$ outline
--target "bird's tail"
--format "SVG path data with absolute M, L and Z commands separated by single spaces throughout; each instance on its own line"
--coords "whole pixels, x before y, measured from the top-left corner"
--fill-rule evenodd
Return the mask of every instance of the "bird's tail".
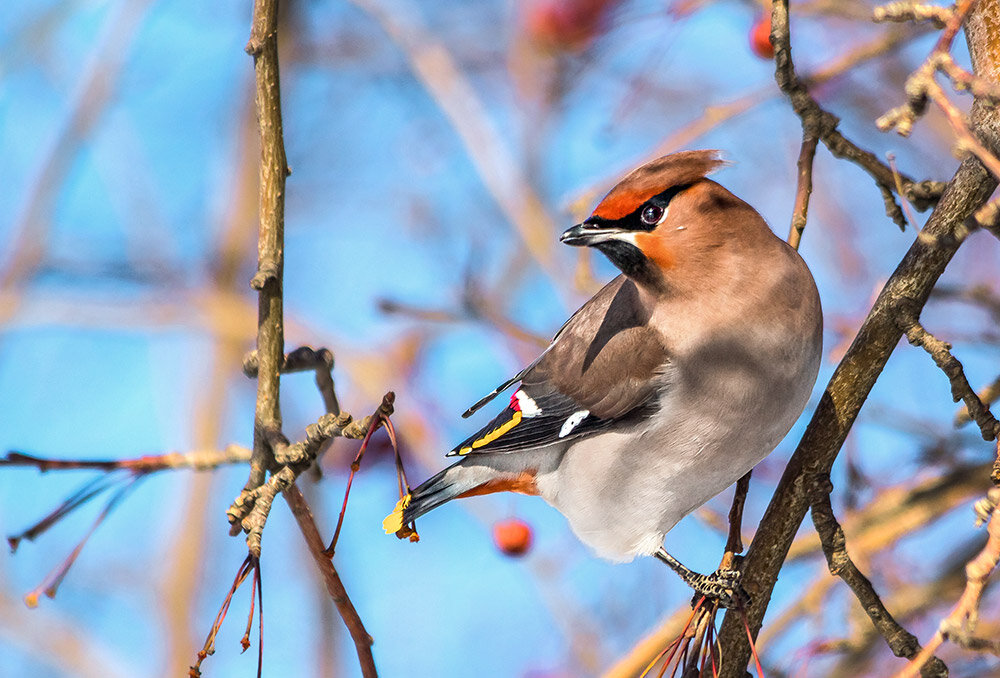
M 398 501 L 392 513 L 383 520 L 383 527 L 386 534 L 395 533 L 399 536 L 404 537 L 411 533 L 405 529 L 417 518 L 437 507 L 473 489 L 482 482 L 464 467 L 464 460 L 443 470 L 412 490 Z

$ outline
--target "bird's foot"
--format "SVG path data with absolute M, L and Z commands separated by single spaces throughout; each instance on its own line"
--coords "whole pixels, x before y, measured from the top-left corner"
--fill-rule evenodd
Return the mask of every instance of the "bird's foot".
M 740 584 L 741 574 L 738 570 L 726 569 L 720 569 L 710 575 L 694 574 L 687 582 L 696 593 L 691 605 L 695 605 L 700 598 L 704 597 L 711 601 L 716 601 L 721 608 L 735 608 L 744 607 L 749 604 L 750 600 L 749 596 Z

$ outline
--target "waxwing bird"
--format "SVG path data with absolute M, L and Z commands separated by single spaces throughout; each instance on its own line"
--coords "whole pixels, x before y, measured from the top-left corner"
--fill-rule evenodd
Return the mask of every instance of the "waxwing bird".
M 507 407 L 482 429 L 454 448 L 450 455 L 462 458 L 404 496 L 383 523 L 386 532 L 406 536 L 414 519 L 454 498 L 504 491 L 538 495 L 566 516 L 574 533 L 598 555 L 618 562 L 653 554 L 674 568 L 697 591 L 714 595 L 735 588 L 734 572 L 706 578 L 687 569 L 663 550 L 664 536 L 680 519 L 734 483 L 773 450 L 802 412 L 814 385 L 821 357 L 822 317 L 818 292 L 807 266 L 795 250 L 774 235 L 757 211 L 706 176 L 723 164 L 716 151 L 690 151 L 664 156 L 633 171 L 609 192 L 588 219 L 561 234 L 563 244 L 598 248 L 622 273 L 573 314 L 535 361 L 470 408 L 467 417 L 517 383 Z

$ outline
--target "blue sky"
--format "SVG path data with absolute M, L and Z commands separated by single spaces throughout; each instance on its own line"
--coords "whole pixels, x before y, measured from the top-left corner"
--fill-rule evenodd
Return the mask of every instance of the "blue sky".
M 0 7 L 0 235 L 4 266 L 26 223 L 43 253 L 31 276 L 8 292 L 0 337 L 0 395 L 5 403 L 0 446 L 60 458 L 122 458 L 193 447 L 219 355 L 214 336 L 236 336 L 233 345 L 251 347 L 253 215 L 239 216 L 239 178 L 257 156 L 245 131 L 253 70 L 244 52 L 250 8 L 247 2 L 30 1 Z M 575 252 L 556 246 L 556 283 L 533 265 L 448 122 L 386 34 L 357 6 L 318 0 L 297 5 L 282 74 L 286 148 L 290 166 L 286 214 L 287 345 L 327 345 L 337 356 L 338 395 L 349 412 L 367 413 L 385 390 L 397 390 L 397 422 L 424 420 L 427 433 L 411 431 L 410 479 L 419 480 L 445 463 L 440 455 L 477 426 L 457 414 L 531 358 L 535 350 L 479 323 L 428 324 L 383 314 L 376 303 L 385 298 L 429 308 L 456 308 L 465 271 L 502 293 L 500 310 L 536 333 L 549 336 L 587 295 L 570 293 Z M 375 657 L 383 675 L 588 675 L 609 664 L 689 596 L 677 578 L 652 561 L 616 566 L 596 560 L 572 538 L 562 517 L 535 498 L 491 497 L 456 503 L 421 519 L 418 546 L 382 536 L 379 523 L 396 499 L 391 465 L 382 460 L 357 477 L 336 563 L 375 642 Z M 745 39 L 756 10 L 737 1 L 712 3 L 684 20 L 670 17 L 661 3 L 626 2 L 612 15 L 611 28 L 583 55 L 566 57 L 562 94 L 544 117 L 526 97 L 510 54 L 522 31 L 511 3 L 420 3 L 426 28 L 454 54 L 486 111 L 553 216 L 552 242 L 573 221 L 564 204 L 581 188 L 627 167 L 709 107 L 761 88 L 770 99 L 689 144 L 694 148 L 720 148 L 733 163 L 715 178 L 754 205 L 783 236 L 791 208 L 801 127 L 773 85 L 771 63 L 751 55 Z M 70 550 L 100 508 L 89 506 L 0 562 L 0 664 L 16 676 L 92 675 L 82 663 L 72 668 L 44 659 L 44 643 L 63 629 L 106 675 L 156 676 L 188 639 L 173 640 L 165 611 L 173 575 L 193 571 L 188 634 L 199 645 L 245 552 L 242 540 L 226 538 L 225 509 L 245 481 L 245 469 L 231 467 L 195 483 L 187 471 L 147 478 L 96 532 L 54 599 L 29 612 L 18 601 Z M 886 220 L 878 191 L 862 171 L 819 151 L 816 186 L 802 252 L 818 280 L 827 319 L 826 348 L 835 351 L 916 235 Z M 277 501 L 265 534 L 265 675 L 313 675 L 321 652 L 347 676 L 357 671 L 352 647 L 338 620 L 323 624 L 324 599 L 286 508 Z M 923 474 L 914 437 L 885 425 L 900 412 L 943 429 L 953 414 L 946 382 L 921 351 L 903 345 L 888 366 L 852 439 L 860 467 L 883 484 Z M 871 120 L 903 95 L 878 90 L 886 71 L 866 66 L 821 88 L 819 98 L 844 117 L 843 131 L 916 176 L 945 179 L 955 168 L 940 120 L 932 117 L 908 140 L 878 133 Z M 0 530 L 13 534 L 41 517 L 91 473 L 0 472 Z M 805 72 L 878 31 L 846 21 L 793 23 L 799 68 Z M 253 386 L 239 374 L 240 348 L 226 373 L 215 444 L 251 441 Z M 667 547 L 696 570 L 711 571 L 721 555 L 724 537 L 691 516 L 667 536 Z M 248 590 L 238 593 L 205 675 L 248 675 L 256 653 L 237 654 Z M 232 298 L 207 294 L 226 228 L 250 225 Z M 282 382 L 286 432 L 294 438 L 321 413 L 309 375 L 296 375 Z M 327 459 L 324 483 L 309 489 L 323 534 L 332 531 L 351 447 Z M 997 283 L 998 243 L 978 233 L 945 277 Z M 533 526 L 537 547 L 521 561 L 504 557 L 491 544 L 490 524 L 512 514 Z M 954 304 L 936 304 L 927 313 L 927 326 L 967 338 L 988 325 L 985 315 Z M 805 417 L 759 472 L 748 506 L 748 525 L 761 515 L 773 483 L 804 425 Z M 996 345 L 955 340 L 974 386 L 995 377 Z M 836 637 L 844 620 L 825 619 L 766 650 L 776 661 L 812 635 Z M 789 602 L 818 567 L 816 560 L 784 571 L 772 609 Z M 112 88 L 82 133 L 57 144 L 102 86 Z M 29 220 L 32 191 L 56 155 L 58 180 Z M 931 46 L 926 37 L 903 49 L 900 68 L 913 68 Z M 382 357 L 416 345 L 413 369 L 403 374 Z M 971 533 L 967 511 L 943 521 L 937 533 Z M 214 335 L 206 318 L 228 299 L 231 320 Z M 969 459 L 986 459 L 990 450 L 972 438 L 962 449 Z M 602 282 L 614 274 L 608 262 L 594 258 L 595 273 Z M 826 360 L 817 393 L 835 364 Z M 727 510 L 729 491 L 711 507 Z

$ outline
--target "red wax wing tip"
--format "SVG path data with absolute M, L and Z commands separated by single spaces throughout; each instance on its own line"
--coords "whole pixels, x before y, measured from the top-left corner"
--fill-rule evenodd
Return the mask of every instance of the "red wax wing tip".
M 774 56 L 774 48 L 770 41 L 771 25 L 771 18 L 770 13 L 765 12 L 760 15 L 751 27 L 749 37 L 750 47 L 754 54 L 764 59 L 772 59 Z
M 525 521 L 515 518 L 510 518 L 496 523 L 493 528 L 494 543 L 499 550 L 506 555 L 514 557 L 522 556 L 530 550 L 533 540 L 533 530 Z

